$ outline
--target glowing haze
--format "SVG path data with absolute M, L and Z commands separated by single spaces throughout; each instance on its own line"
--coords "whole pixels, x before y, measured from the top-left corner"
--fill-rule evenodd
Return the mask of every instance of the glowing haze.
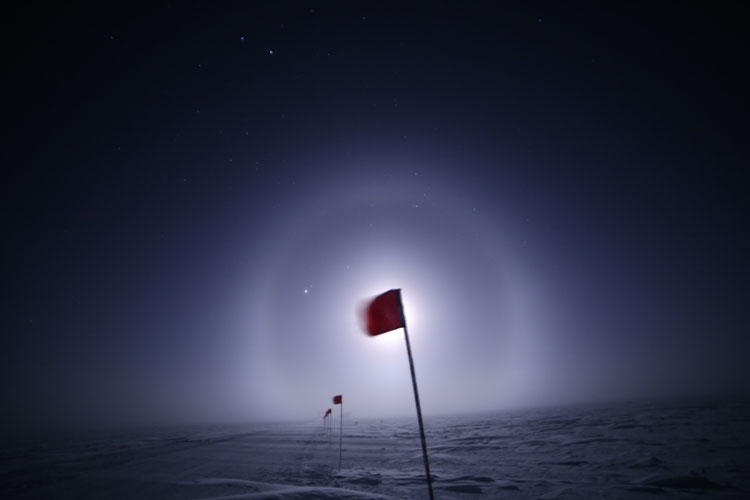
M 722 35 L 705 40 L 706 15 L 689 12 L 578 11 L 486 11 L 443 6 L 416 12 L 353 5 L 342 8 L 243 7 L 241 12 L 162 6 L 143 16 L 131 11 L 16 13 L 18 26 L 36 26 L 13 34 L 14 98 L 9 122 L 15 123 L 5 164 L 16 166 L 6 184 L 7 250 L 2 374 L 6 419 L 15 422 L 129 422 L 319 418 L 334 394 L 344 394 L 344 410 L 356 418 L 414 414 L 414 404 L 402 331 L 371 338 L 363 333 L 356 314 L 363 301 L 392 288 L 401 288 L 425 415 L 607 399 L 748 392 L 748 214 L 743 135 L 733 120 L 747 89 L 733 76 L 742 43 L 730 40 L 732 16 L 722 16 Z

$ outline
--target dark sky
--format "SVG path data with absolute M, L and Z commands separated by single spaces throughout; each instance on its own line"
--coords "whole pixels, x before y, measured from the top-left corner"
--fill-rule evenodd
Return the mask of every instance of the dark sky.
M 38 7 L 6 12 L 4 19 L 3 248 L 2 418 L 15 423 L 173 421 L 288 418 L 323 414 L 333 394 L 344 393 L 347 412 L 363 417 L 414 414 L 406 355 L 400 331 L 369 339 L 360 331 L 355 311 L 364 299 L 391 288 L 401 288 L 426 414 L 621 398 L 743 393 L 750 389 L 748 182 L 747 29 L 739 8 L 613 6 L 591 10 L 569 5 L 496 7 L 435 2 L 427 6 L 254 2 L 221 7 L 193 2 L 117 8 Z

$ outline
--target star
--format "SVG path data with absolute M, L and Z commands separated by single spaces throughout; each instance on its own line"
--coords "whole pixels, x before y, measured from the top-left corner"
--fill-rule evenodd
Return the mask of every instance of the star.
M 305 295 L 309 294 L 309 290 L 308 289 L 304 289 L 304 293 Z

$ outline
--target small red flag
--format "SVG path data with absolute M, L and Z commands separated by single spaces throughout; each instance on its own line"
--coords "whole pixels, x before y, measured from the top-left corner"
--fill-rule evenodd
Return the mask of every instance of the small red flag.
M 325 418 L 332 413 L 331 409 L 330 408 L 325 412 L 324 417 Z
M 393 289 L 374 298 L 367 307 L 365 311 L 365 318 L 368 335 L 375 336 L 393 330 L 404 327 L 405 323 L 402 306 L 400 289 Z
M 342 404 L 342 395 L 338 395 L 333 397 L 333 404 Z

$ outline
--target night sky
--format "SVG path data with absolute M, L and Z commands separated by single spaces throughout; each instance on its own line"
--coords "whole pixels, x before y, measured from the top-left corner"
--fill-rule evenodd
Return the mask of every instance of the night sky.
M 221 7 L 193 2 L 117 8 L 38 7 L 5 12 L 4 19 L 3 246 L 2 419 L 6 424 L 113 423 L 266 420 L 322 416 L 333 394 L 344 394 L 345 411 L 359 419 L 415 413 L 403 336 L 399 330 L 371 339 L 362 332 L 356 312 L 366 298 L 401 287 L 425 414 L 638 398 L 750 393 L 748 167 L 747 28 L 738 3 L 734 9 L 546 6 L 495 7 L 437 2 L 424 6 L 266 2 Z

